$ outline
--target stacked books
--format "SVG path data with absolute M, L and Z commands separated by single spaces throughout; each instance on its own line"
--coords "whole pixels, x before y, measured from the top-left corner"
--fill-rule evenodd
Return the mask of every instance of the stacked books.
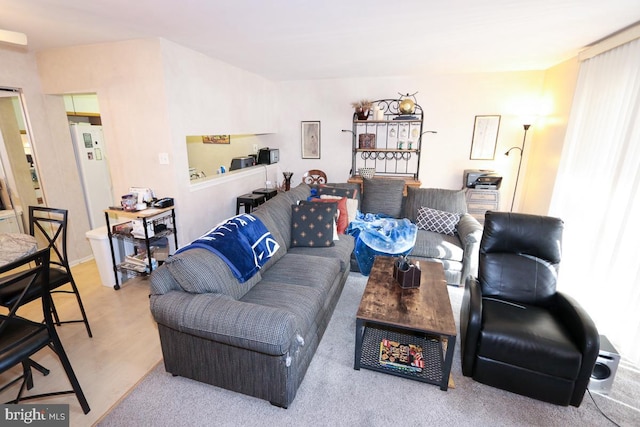
M 121 267 L 141 273 L 149 273 L 149 260 L 145 251 L 141 253 L 131 255 L 127 255 L 124 261 L 121 265 Z M 152 268 L 155 269 L 157 268 L 157 260 L 151 257 Z
M 411 372 L 421 372 L 424 367 L 424 362 L 422 349 L 420 346 L 412 344 L 404 344 L 386 339 L 383 339 L 380 344 L 380 356 L 379 361 L 382 366 L 390 367 Z

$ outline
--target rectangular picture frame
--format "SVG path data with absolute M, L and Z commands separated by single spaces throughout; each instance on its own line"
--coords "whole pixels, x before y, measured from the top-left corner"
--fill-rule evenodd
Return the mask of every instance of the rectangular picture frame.
M 320 159 L 321 149 L 321 125 L 320 121 L 301 121 L 301 153 L 303 159 Z
M 470 155 L 470 160 L 494 160 L 501 117 L 500 115 L 476 115 L 475 117 Z
M 203 143 L 208 144 L 230 144 L 230 135 L 203 135 L 202 138 Z

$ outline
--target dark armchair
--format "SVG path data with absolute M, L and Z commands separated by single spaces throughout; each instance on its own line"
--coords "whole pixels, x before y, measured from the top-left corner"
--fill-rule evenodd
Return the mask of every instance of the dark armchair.
M 562 220 L 552 217 L 500 212 L 487 212 L 479 255 L 478 277 L 467 277 L 460 316 L 462 370 L 464 375 L 485 384 L 554 404 L 580 406 L 599 352 L 599 334 L 591 318 L 573 299 L 556 291 L 558 268 L 561 258 Z

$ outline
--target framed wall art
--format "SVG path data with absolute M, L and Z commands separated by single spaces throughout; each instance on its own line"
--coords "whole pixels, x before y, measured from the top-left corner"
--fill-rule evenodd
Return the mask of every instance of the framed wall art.
M 214 144 L 230 144 L 230 135 L 206 135 L 202 136 L 203 143 Z
M 494 160 L 496 147 L 501 115 L 477 115 L 475 117 L 470 156 L 470 160 Z
M 302 159 L 320 159 L 320 121 L 301 121 L 301 143 Z

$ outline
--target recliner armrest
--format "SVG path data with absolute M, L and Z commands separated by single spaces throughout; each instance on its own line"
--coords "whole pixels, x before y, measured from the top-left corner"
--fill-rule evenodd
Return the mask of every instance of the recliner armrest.
M 460 313 L 460 322 L 462 373 L 466 376 L 472 376 L 475 368 L 475 364 L 477 348 L 482 322 L 482 292 L 478 279 L 472 276 L 468 276 L 466 280 L 464 293 Z
M 578 347 L 582 354 L 582 363 L 574 389 L 570 405 L 579 406 L 589 383 L 592 371 L 599 353 L 600 344 L 598 331 L 592 319 L 579 303 L 569 296 L 558 291 L 555 298 L 554 313 L 571 335 L 573 341 Z

